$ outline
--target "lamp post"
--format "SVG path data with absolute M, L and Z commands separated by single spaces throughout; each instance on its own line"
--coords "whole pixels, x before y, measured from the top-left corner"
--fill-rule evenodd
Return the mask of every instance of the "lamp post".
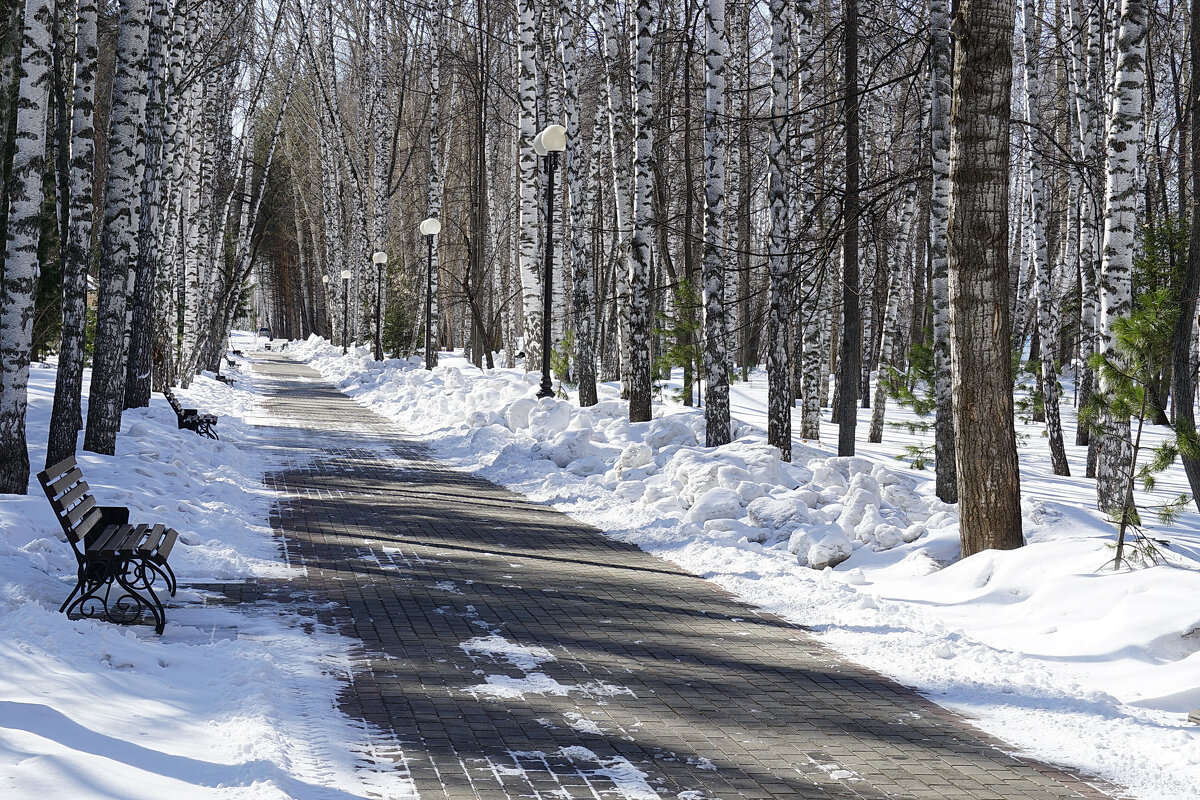
M 534 151 L 545 159 L 547 173 L 546 192 L 546 218 L 547 230 L 544 250 L 542 344 L 542 379 L 538 398 L 553 396 L 551 377 L 551 325 L 553 269 L 554 185 L 554 174 L 557 163 L 558 153 L 564 151 L 566 146 L 566 130 L 562 125 L 550 124 L 536 135 L 533 142 Z
M 427 369 L 433 369 L 436 365 L 436 356 L 432 348 L 433 339 L 432 328 L 432 306 L 433 298 L 432 285 L 433 271 L 432 266 L 433 244 L 433 237 L 440 233 L 441 225 L 439 220 L 435 217 L 429 217 L 421 222 L 419 227 L 420 233 L 426 237 L 428 250 L 427 267 L 427 283 L 425 317 L 425 365 Z
M 332 322 L 329 316 L 329 275 L 322 275 L 322 282 L 325 294 L 324 297 L 324 302 L 326 309 L 327 323 L 329 327 L 329 335 L 332 340 Z
M 348 299 L 349 283 L 351 276 L 351 271 L 347 269 L 341 272 L 341 276 L 343 280 L 343 317 L 342 340 L 343 354 L 345 355 L 348 351 Z
M 375 313 L 375 335 L 374 339 L 375 357 L 377 361 L 383 361 L 381 317 L 383 274 L 388 257 L 384 251 L 376 251 L 373 255 L 373 261 L 375 265 L 377 274 Z

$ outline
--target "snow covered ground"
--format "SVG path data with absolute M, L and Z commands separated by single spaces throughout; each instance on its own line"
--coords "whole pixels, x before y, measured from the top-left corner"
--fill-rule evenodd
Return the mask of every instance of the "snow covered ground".
M 1187 722 L 1188 711 L 1200 708 L 1200 520 L 1191 508 L 1171 527 L 1152 525 L 1154 537 L 1170 541 L 1161 565 L 1117 572 L 1107 568 L 1115 531 L 1095 510 L 1092 481 L 1052 476 L 1040 425 L 1019 425 L 1026 548 L 1011 552 L 988 552 L 960 560 L 956 511 L 933 497 L 931 472 L 911 470 L 893 457 L 921 437 L 889 427 L 884 445 L 859 445 L 859 457 L 841 460 L 824 442 L 795 443 L 793 464 L 784 464 L 764 442 L 765 376 L 733 386 L 736 441 L 716 450 L 703 447 L 703 413 L 671 402 L 656 404 L 653 422 L 630 424 L 614 386 L 601 387 L 601 404 L 581 411 L 571 400 L 535 399 L 539 375 L 507 370 L 479 371 L 457 355 L 441 354 L 441 366 L 428 373 L 417 359 L 375 362 L 364 347 L 345 356 L 325 342 L 315 339 L 290 348 L 350 395 L 433 444 L 445 460 L 542 501 L 722 585 L 747 602 L 809 627 L 831 646 L 965 714 L 1021 752 L 1078 768 L 1111 780 L 1145 800 L 1200 798 L 1200 728 Z M 1187 490 L 1180 467 L 1160 477 L 1160 500 Z M 1069 446 L 1073 475 L 1083 475 L 1083 451 Z M 891 406 L 889 421 L 912 420 L 911 412 Z M 825 421 L 825 442 L 836 442 L 837 428 Z M 870 412 L 863 410 L 858 429 L 865 432 Z M 1067 408 L 1065 423 L 1073 431 L 1074 413 Z M 1153 445 L 1162 434 L 1152 429 L 1146 434 Z
M 161 639 L 148 627 L 125 628 L 101 622 L 71 621 L 57 611 L 77 567 L 35 477 L 25 497 L 4 496 L 0 507 L 0 797 L 21 800 L 43 797 L 122 799 L 200 798 L 349 800 L 366 796 L 416 797 L 406 773 L 374 771 L 364 763 L 381 740 L 335 710 L 339 676 L 348 670 L 352 642 L 293 617 L 283 608 L 265 601 L 250 608 L 203 604 L 206 593 L 190 585 L 294 576 L 281 560 L 267 520 L 272 497 L 262 486 L 261 475 L 273 467 L 269 437 L 248 423 L 257 413 L 254 378 L 245 374 L 233 389 L 204 376 L 180 395 L 186 404 L 219 414 L 219 443 L 176 428 L 175 416 L 159 394 L 148 408 L 125 413 L 115 457 L 79 453 L 84 474 L 101 504 L 130 506 L 132 521 L 163 522 L 183 532 L 170 559 L 181 583 L 178 595 L 168 606 L 168 623 Z M 34 471 L 41 470 L 54 386 L 54 369 L 43 366 L 32 371 L 28 434 Z

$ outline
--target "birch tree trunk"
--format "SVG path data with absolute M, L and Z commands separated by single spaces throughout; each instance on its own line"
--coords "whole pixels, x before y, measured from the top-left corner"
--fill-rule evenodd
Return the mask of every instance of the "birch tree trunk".
M 525 368 L 531 372 L 541 364 L 542 318 L 542 284 L 538 262 L 538 231 L 539 227 L 537 157 L 533 149 L 533 140 L 536 135 L 537 115 L 536 25 L 535 0 L 517 0 L 519 42 L 518 109 L 519 120 L 518 163 L 520 195 L 519 218 L 519 267 L 524 327 Z
M 154 307 L 153 301 L 161 254 L 162 221 L 160 203 L 164 108 L 164 54 L 166 13 L 165 0 L 149 0 L 147 77 L 144 134 L 144 165 L 139 203 L 138 252 L 132 290 L 129 341 L 124 396 L 124 409 L 149 406 L 151 386 Z
M 812 237 L 805 232 L 816 228 L 815 110 L 810 108 L 816 96 L 813 85 L 812 52 L 813 5 L 811 0 L 797 0 L 795 4 L 794 39 L 799 60 L 797 67 L 798 89 L 796 100 L 796 137 L 800 162 L 798 196 L 800 200 L 798 217 L 802 220 L 803 231 L 793 231 L 793 239 L 807 247 Z M 801 311 L 796 317 L 803 320 L 800 347 L 792 356 L 800 362 L 800 383 L 801 407 L 800 436 L 805 439 L 820 440 L 820 413 L 823 385 L 829 383 L 822 372 L 824 354 L 822 350 L 823 312 L 821 277 L 822 263 L 810 263 L 799 282 Z
M 731 424 L 729 402 L 729 379 L 730 367 L 726 333 L 728 327 L 725 291 L 726 281 L 726 262 L 724 234 L 726 141 L 725 98 L 725 62 L 728 52 L 725 18 L 725 0 L 707 0 L 705 21 L 706 38 L 705 131 L 705 210 L 703 276 L 704 306 L 704 354 L 706 446 L 718 447 L 731 441 Z
M 23 14 L 13 158 L 10 174 L 7 236 L 0 299 L 0 494 L 26 494 L 29 479 L 30 465 L 26 437 L 26 416 L 30 350 L 32 341 L 34 302 L 39 272 L 38 250 L 43 200 L 43 176 L 46 166 L 46 132 L 52 61 L 52 7 L 48 0 L 26 0 Z
M 1042 166 L 1043 152 L 1046 146 L 1041 132 L 1039 111 L 1040 85 L 1038 71 L 1038 36 L 1040 29 L 1035 0 L 1023 0 L 1024 42 L 1025 114 L 1029 146 L 1028 161 L 1029 198 L 1032 221 L 1034 272 L 1036 276 L 1038 329 L 1042 347 L 1040 363 L 1041 392 L 1054 475 L 1069 476 L 1070 472 L 1065 451 L 1059 410 L 1057 373 L 1053 351 L 1054 334 L 1051 323 L 1054 299 L 1052 295 L 1052 267 L 1049 261 L 1044 201 L 1047 195 Z
M 570 274 L 572 287 L 571 307 L 575 331 L 575 362 L 580 406 L 585 407 L 597 404 L 595 353 L 595 309 L 592 294 L 592 278 L 587 261 L 590 216 L 583 153 L 578 92 L 576 14 L 574 0 L 559 0 L 559 39 L 564 81 L 563 104 L 567 139 L 565 172 L 570 221 L 569 239 L 564 271 Z M 600 126 L 594 124 L 590 152 L 593 159 L 599 158 Z
M 932 278 L 934 392 L 935 396 L 935 494 L 946 503 L 958 502 L 951 371 L 949 295 L 947 265 L 949 182 L 949 130 L 951 99 L 951 43 L 948 0 L 930 0 L 931 49 L 930 54 L 931 87 L 932 177 L 929 242 Z
M 654 126 L 652 51 L 654 14 L 650 0 L 637 0 L 634 42 L 633 82 L 635 105 L 635 161 L 634 225 L 630 282 L 630 351 L 629 418 L 632 423 L 651 420 L 651 343 L 653 315 L 651 291 L 651 254 L 654 219 L 653 206 L 653 148 Z
M 768 202 L 770 210 L 770 228 L 768 244 L 769 304 L 767 322 L 768 420 L 768 443 L 778 448 L 784 461 L 791 461 L 791 376 L 787 350 L 791 279 L 788 184 L 788 120 L 790 113 L 790 27 L 791 12 L 789 0 L 770 0 L 772 54 L 771 59 L 771 108 L 768 181 Z
M 1009 266 L 1009 131 L 1014 11 L 1012 0 L 973 0 L 962 5 L 955 19 L 956 45 L 950 133 L 950 186 L 948 263 L 953 381 L 961 545 L 963 558 L 988 548 L 1012 549 L 1022 545 L 1019 474 L 1015 441 L 1008 304 Z
M 872 410 L 872 417 L 868 435 L 868 443 L 881 443 L 888 394 L 889 370 L 893 365 L 896 340 L 899 326 L 901 302 L 907 286 L 911 285 L 911 231 L 916 211 L 916 187 L 913 183 L 908 191 L 901 211 L 898 229 L 898 239 L 892 249 L 886 304 L 881 330 L 881 340 Z
M 78 433 L 82 427 L 81 391 L 86 323 L 86 278 L 89 267 L 93 216 L 92 179 L 95 157 L 95 134 L 93 121 L 97 57 L 97 5 L 95 0 L 80 0 L 77 8 L 74 89 L 71 127 L 70 200 L 68 235 L 63 247 L 63 285 L 62 294 L 63 324 L 55 391 L 47 447 L 47 466 L 76 453 Z
M 629 393 L 630 345 L 630 308 L 629 279 L 633 268 L 631 251 L 633 235 L 633 186 L 628 155 L 634 141 L 629 126 L 629 92 L 625 83 L 617 78 L 621 75 L 619 44 L 614 8 L 616 4 L 604 3 L 600 14 L 601 18 L 605 69 L 605 94 L 607 102 L 610 156 L 612 165 L 613 206 L 617 247 L 617 262 L 614 276 L 618 350 L 623 396 Z
M 104 203 L 104 227 L 100 240 L 100 281 L 95 344 L 84 449 L 112 456 L 120 426 L 125 380 L 127 312 L 132 274 L 136 267 L 141 187 L 145 156 L 143 132 L 146 95 L 147 49 L 147 0 L 122 0 L 117 65 L 113 85 L 109 145 L 109 167 L 105 182 Z
M 442 201 L 441 160 L 440 154 L 441 140 L 441 116 L 440 53 L 436 43 L 431 49 L 430 78 L 430 100 L 429 171 L 427 215 L 433 218 L 440 218 Z M 426 255 L 430 262 L 427 266 L 429 283 L 428 295 L 431 305 L 429 316 L 429 350 L 425 354 L 426 369 L 434 369 L 438 364 L 440 319 L 439 310 L 439 246 L 442 237 L 438 236 L 434 246 Z M 433 6 L 434 17 L 431 21 L 431 32 L 435 42 L 440 42 L 445 27 L 442 23 L 443 7 L 441 0 L 437 0 Z
M 1100 278 L 1100 352 L 1115 363 L 1121 363 L 1115 348 L 1114 320 L 1132 313 L 1132 264 L 1137 223 L 1138 185 L 1137 177 L 1138 151 L 1142 143 L 1147 13 L 1146 0 L 1121 0 L 1117 70 L 1108 133 L 1106 168 L 1106 200 L 1102 264 Z M 1101 510 L 1109 512 L 1123 505 L 1132 480 L 1130 457 L 1132 449 L 1129 419 L 1104 412 L 1100 416 L 1101 437 L 1097 471 L 1097 504 Z M 1101 379 L 1099 390 L 1107 395 L 1113 389 Z

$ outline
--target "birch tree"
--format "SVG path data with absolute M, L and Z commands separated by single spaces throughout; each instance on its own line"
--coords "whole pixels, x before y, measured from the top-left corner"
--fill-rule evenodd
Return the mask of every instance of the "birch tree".
M 788 194 L 788 120 L 790 113 L 790 29 L 791 9 L 789 0 L 771 0 L 771 112 L 769 148 L 768 197 L 770 220 L 768 267 L 769 273 L 769 305 L 767 321 L 768 370 L 768 443 L 778 447 L 784 461 L 791 461 L 791 379 L 788 357 L 788 320 L 790 313 L 791 271 Z
M 440 54 L 438 44 L 441 40 L 444 29 L 442 18 L 444 12 L 441 0 L 433 3 L 430 30 L 434 44 L 430 50 L 429 163 L 427 217 L 440 218 L 442 202 L 441 162 L 440 154 L 442 117 L 441 108 Z M 425 354 L 426 369 L 433 369 L 438 363 L 439 338 L 438 287 L 440 267 L 438 247 L 434 246 L 429 254 L 428 277 L 430 284 L 428 290 L 431 306 L 429 314 L 429 350 Z
M 97 5 L 95 0 L 80 0 L 76 11 L 73 98 L 71 126 L 70 188 L 68 235 L 63 247 L 63 282 L 62 293 L 63 323 L 55 390 L 47 447 L 47 465 L 51 465 L 75 453 L 79 431 L 82 427 L 81 392 L 86 322 L 86 279 L 90 261 L 93 214 L 92 179 L 95 157 L 94 105 L 97 57 Z
M 535 0 L 517 0 L 519 78 L 518 83 L 518 167 L 520 199 L 519 214 L 519 267 L 524 329 L 525 366 L 527 371 L 532 371 L 541 363 L 542 321 L 542 286 L 538 256 L 539 227 L 537 157 L 533 147 L 537 122 L 536 18 Z
M 799 177 L 799 213 L 793 216 L 801 220 L 802 230 L 793 230 L 793 241 L 801 243 L 808 252 L 813 252 L 811 231 L 816 225 L 816 164 L 814 122 L 816 93 L 813 85 L 812 42 L 813 9 L 811 0 L 796 0 L 793 22 L 795 49 L 797 54 L 796 141 L 800 164 Z M 801 423 L 800 436 L 805 439 L 820 440 L 820 412 L 823 388 L 828 385 L 828 377 L 823 372 L 824 355 L 822 341 L 825 325 L 822 281 L 824 266 L 828 261 L 827 257 L 812 260 L 798 282 L 800 311 L 794 318 L 802 319 L 800 344 L 791 354 L 800 364 Z
M 0 299 L 0 494 L 26 494 L 30 467 L 26 438 L 26 411 L 35 291 L 39 272 L 38 250 L 43 199 L 43 175 L 46 165 L 46 131 L 52 59 L 51 49 L 52 7 L 48 0 L 26 0 L 23 13 L 13 159 L 10 175 L 7 236 Z
M 947 261 L 949 185 L 949 143 L 951 96 L 951 43 L 948 0 L 930 0 L 930 72 L 932 181 L 929 217 L 930 221 L 929 240 L 932 280 L 933 357 L 935 406 L 935 493 L 944 502 L 957 502 L 957 485 L 950 349 L 950 324 Z
M 1106 197 L 1100 290 L 1100 321 L 1099 352 L 1113 363 L 1120 364 L 1113 327 L 1114 320 L 1129 315 L 1132 309 L 1132 272 L 1138 201 L 1138 157 L 1143 131 L 1147 6 L 1144 0 L 1121 0 L 1117 47 L 1117 69 L 1109 120 L 1106 162 Z M 1100 510 L 1107 511 L 1123 506 L 1132 478 L 1130 470 L 1130 419 L 1102 410 L 1100 416 L 1101 438 L 1097 471 L 1097 502 Z M 1101 380 L 1099 391 L 1106 394 L 1113 388 Z
M 1070 472 L 1066 457 L 1059 411 L 1057 371 L 1053 353 L 1054 331 L 1051 324 L 1054 300 L 1052 293 L 1052 266 L 1049 261 L 1045 206 L 1046 190 L 1042 167 L 1043 153 L 1046 147 L 1041 131 L 1038 105 L 1041 93 L 1038 71 L 1038 37 L 1040 30 L 1035 0 L 1024 0 L 1023 9 L 1024 35 L 1023 39 L 1026 131 L 1028 146 L 1026 162 L 1029 187 L 1029 203 L 1032 225 L 1034 272 L 1036 276 L 1038 329 L 1042 348 L 1040 363 L 1041 390 L 1053 470 L 1054 474 L 1068 476 Z
M 728 326 L 725 290 L 726 281 L 724 232 L 726 140 L 725 99 L 725 65 L 728 49 L 725 20 L 725 0 L 707 0 L 705 21 L 706 40 L 705 129 L 705 212 L 703 278 L 704 302 L 704 352 L 706 445 L 713 448 L 730 442 L 729 374 L 730 367 L 726 336 Z
M 629 418 L 632 423 L 651 420 L 651 334 L 653 311 L 650 293 L 653 210 L 653 175 L 652 171 L 654 124 L 652 55 L 654 14 L 650 0 L 637 0 L 635 21 L 633 75 L 635 122 L 635 166 L 634 221 L 630 286 L 630 351 Z
M 84 449 L 107 455 L 113 454 L 120 425 L 125 383 L 127 312 L 132 273 L 136 267 L 141 184 L 144 166 L 144 117 L 146 96 L 147 46 L 147 0 L 122 0 L 120 7 L 120 27 L 117 63 L 113 84 L 109 142 L 109 165 L 105 183 L 103 215 L 104 225 L 100 240 L 100 281 L 95 344 Z

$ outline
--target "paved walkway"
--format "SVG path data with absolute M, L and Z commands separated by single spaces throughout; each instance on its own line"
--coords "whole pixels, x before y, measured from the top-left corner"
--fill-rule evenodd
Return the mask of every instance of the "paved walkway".
M 909 690 L 825 651 L 800 628 L 751 610 L 720 589 L 543 506 L 538 506 L 482 480 L 440 466 L 422 445 L 324 383 L 315 372 L 276 354 L 256 355 L 258 372 L 272 379 L 266 408 L 284 422 L 271 441 L 294 452 L 293 467 L 268 477 L 267 483 L 281 494 L 271 519 L 291 560 L 307 567 L 305 592 L 339 630 L 362 641 L 361 661 L 343 693 L 343 707 L 398 743 L 422 798 L 647 800 L 651 798 L 948 798 L 1001 800 L 1103 797 L 1084 782 L 1059 770 L 1006 755 L 995 742 Z

